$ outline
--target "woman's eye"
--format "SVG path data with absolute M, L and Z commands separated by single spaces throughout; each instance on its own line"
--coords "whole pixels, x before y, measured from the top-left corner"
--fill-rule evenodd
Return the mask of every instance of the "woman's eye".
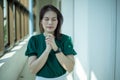
M 57 21 L 57 18 L 51 18 L 53 19 L 45 18 L 44 17 L 44 21 L 49 21 L 49 20 L 53 21 Z
M 50 19 L 46 18 L 43 20 L 47 21 Z
M 58 19 L 54 18 L 56 19 L 52 19 L 52 21 L 56 21 Z

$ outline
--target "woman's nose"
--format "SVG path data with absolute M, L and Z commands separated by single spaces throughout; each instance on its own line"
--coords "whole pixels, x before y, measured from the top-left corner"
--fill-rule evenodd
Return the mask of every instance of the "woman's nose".
M 48 24 L 52 24 L 52 20 L 50 20 L 49 19 Z

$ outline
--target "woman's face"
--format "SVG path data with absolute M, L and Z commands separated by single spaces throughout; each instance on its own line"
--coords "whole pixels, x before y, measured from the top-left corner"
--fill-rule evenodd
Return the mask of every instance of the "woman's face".
M 42 20 L 41 23 L 43 27 L 45 33 L 54 33 L 54 32 L 56 28 L 58 23 L 57 14 L 55 12 L 51 11 L 47 11 L 44 15 Z

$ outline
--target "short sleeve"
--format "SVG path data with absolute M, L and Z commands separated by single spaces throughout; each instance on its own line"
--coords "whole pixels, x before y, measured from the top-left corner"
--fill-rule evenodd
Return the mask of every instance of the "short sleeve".
M 29 41 L 27 47 L 25 54 L 25 55 L 29 57 L 30 56 L 36 55 L 36 49 L 35 42 L 35 38 L 32 36 Z
M 72 37 L 67 37 L 67 38 L 64 43 L 63 52 L 65 55 L 70 55 L 71 54 L 76 55 L 77 54 L 73 48 L 73 44 L 71 38 Z

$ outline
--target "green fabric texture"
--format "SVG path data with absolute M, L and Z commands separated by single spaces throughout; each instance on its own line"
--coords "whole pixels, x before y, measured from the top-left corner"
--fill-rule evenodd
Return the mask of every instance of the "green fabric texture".
M 51 78 L 58 77 L 66 73 L 66 71 L 60 64 L 57 59 L 53 50 L 52 49 L 49 55 L 45 65 L 44 64 L 43 68 L 35 75 L 44 77 L 48 78 Z M 45 41 L 45 36 L 43 34 L 39 34 L 39 35 L 32 36 L 29 41 L 27 47 L 27 51 L 26 49 L 25 55 L 29 57 L 35 55 L 38 57 L 41 56 L 41 55 L 45 49 L 46 48 Z M 61 48 L 62 52 L 66 55 L 70 55 L 71 54 L 75 55 L 77 54 L 73 48 L 73 45 L 70 37 L 66 35 L 62 34 L 62 36 L 61 40 L 56 40 L 55 38 L 55 41 L 58 47 Z

